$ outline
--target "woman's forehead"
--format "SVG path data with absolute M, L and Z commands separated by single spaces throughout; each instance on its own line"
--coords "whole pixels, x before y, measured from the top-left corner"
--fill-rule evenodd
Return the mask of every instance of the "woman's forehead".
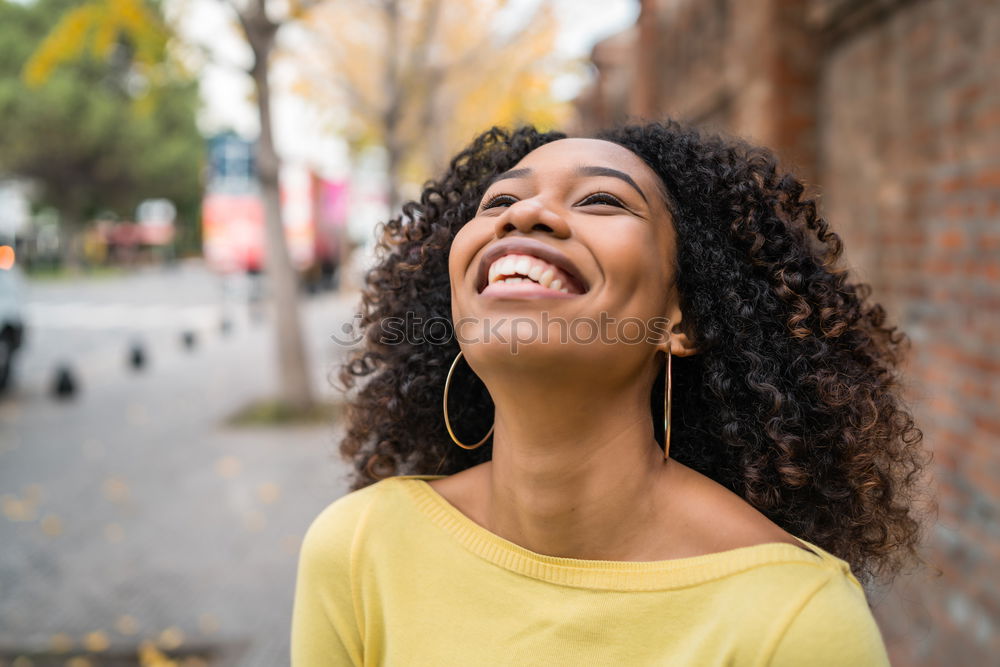
M 524 156 L 516 167 L 522 167 L 536 165 L 540 167 L 547 165 L 576 166 L 586 165 L 607 166 L 645 172 L 650 176 L 655 176 L 646 164 L 635 154 L 626 148 L 616 143 L 600 139 L 586 138 L 564 138 L 544 144 Z

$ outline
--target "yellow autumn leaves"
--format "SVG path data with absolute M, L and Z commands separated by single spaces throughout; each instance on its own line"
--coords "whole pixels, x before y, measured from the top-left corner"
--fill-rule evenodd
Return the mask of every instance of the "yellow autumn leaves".
M 319 3 L 303 17 L 294 44 L 285 54 L 297 73 L 294 89 L 319 108 L 327 110 L 330 124 L 357 147 L 375 143 L 401 152 L 403 181 L 420 182 L 442 168 L 454 151 L 487 126 L 530 123 L 546 128 L 561 125 L 570 115 L 570 106 L 552 95 L 552 81 L 580 66 L 557 55 L 556 46 L 559 24 L 549 3 L 539 3 L 533 11 L 513 10 L 504 0 L 419 0 L 368 2 L 361 0 L 342 0 Z
M 150 10 L 144 0 L 93 0 L 66 12 L 25 65 L 24 76 L 29 85 L 41 85 L 58 66 L 78 59 L 87 54 L 102 60 L 107 58 L 122 36 L 126 37 L 134 50 L 134 62 L 151 67 L 161 61 L 168 37 L 168 31 L 155 13 Z

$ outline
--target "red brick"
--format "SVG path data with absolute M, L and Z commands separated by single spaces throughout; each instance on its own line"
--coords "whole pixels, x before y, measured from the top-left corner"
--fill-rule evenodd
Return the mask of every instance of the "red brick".
M 1000 234 L 994 233 L 984 233 L 975 239 L 975 244 L 981 252 L 990 253 L 1000 251 Z M 998 207 L 998 212 L 1000 212 L 1000 202 L 993 202 L 994 205 Z M 1000 257 L 996 257 L 995 261 L 1000 262 Z
M 995 167 L 993 168 L 984 170 L 978 174 L 974 184 L 979 187 L 994 189 L 1000 189 L 1000 167 Z
M 968 204 L 954 203 L 947 206 L 943 212 L 944 217 L 952 221 L 963 221 L 973 217 L 975 210 L 975 206 Z
M 962 415 L 959 409 L 958 406 L 950 396 L 939 394 L 930 399 L 930 405 L 938 415 L 952 416 L 954 417 Z
M 964 246 L 966 240 L 964 232 L 960 229 L 949 229 L 938 236 L 938 242 L 943 248 L 952 249 L 957 249 Z
M 948 194 L 953 194 L 962 190 L 968 186 L 964 178 L 956 177 L 942 182 L 940 188 L 943 193 Z
M 966 377 L 961 382 L 959 388 L 962 394 L 966 397 L 980 399 L 988 401 L 993 399 L 993 393 L 989 386 L 975 381 L 971 378 Z
M 979 132 L 984 132 L 996 128 L 1000 128 L 1000 108 L 991 109 L 978 115 L 975 125 L 975 130 Z
M 933 259 L 927 262 L 926 267 L 927 271 L 938 276 L 948 276 L 956 272 L 956 265 L 952 260 L 945 258 L 940 258 L 938 259 Z
M 983 355 L 970 354 L 959 348 L 953 345 L 940 343 L 941 344 L 932 344 L 929 348 L 933 355 L 940 359 L 951 361 L 992 374 L 1000 374 L 1000 354 L 993 358 Z
M 965 360 L 968 365 L 976 369 L 992 375 L 1000 375 L 1000 357 L 975 356 L 969 355 Z
M 984 432 L 996 437 L 1000 437 L 1000 417 L 990 417 L 981 415 L 977 415 L 972 419 L 976 427 Z

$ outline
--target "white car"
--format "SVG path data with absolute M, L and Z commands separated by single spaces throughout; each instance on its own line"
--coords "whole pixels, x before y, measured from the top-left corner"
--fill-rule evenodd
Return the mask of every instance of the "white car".
M 19 268 L 13 262 L 13 250 L 8 246 L 0 246 L 0 393 L 8 386 L 15 354 L 22 344 L 24 331 L 24 281 Z M 3 261 L 9 254 L 9 261 Z

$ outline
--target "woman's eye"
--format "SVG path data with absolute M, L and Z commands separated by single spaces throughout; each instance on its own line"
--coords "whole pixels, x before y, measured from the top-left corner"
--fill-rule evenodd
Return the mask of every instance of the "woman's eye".
M 481 210 L 483 210 L 503 206 L 508 206 L 518 201 L 513 196 L 502 194 L 493 197 L 488 200 L 482 205 Z
M 616 197 L 608 193 L 601 192 L 590 195 L 580 202 L 580 206 L 589 205 L 602 204 L 625 208 L 624 204 Z

